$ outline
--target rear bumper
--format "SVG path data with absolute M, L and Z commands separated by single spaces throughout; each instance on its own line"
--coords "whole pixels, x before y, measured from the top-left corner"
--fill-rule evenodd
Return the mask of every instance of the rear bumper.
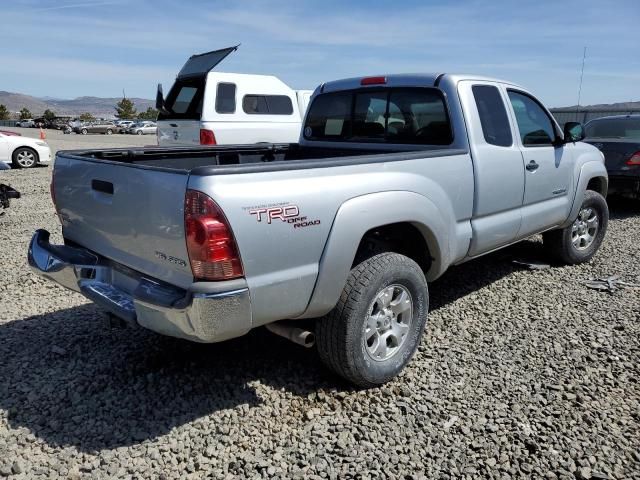
M 185 290 L 147 277 L 110 261 L 88 250 L 64 245 L 53 245 L 49 243 L 49 232 L 37 229 L 30 243 L 28 254 L 29 265 L 36 273 L 69 289 L 80 293 L 114 315 L 130 322 L 136 322 L 142 326 L 162 334 L 205 343 L 217 342 L 242 335 L 251 329 L 252 319 L 249 291 L 244 281 L 219 282 L 214 286 L 209 287 L 205 284 L 193 284 L 193 288 Z

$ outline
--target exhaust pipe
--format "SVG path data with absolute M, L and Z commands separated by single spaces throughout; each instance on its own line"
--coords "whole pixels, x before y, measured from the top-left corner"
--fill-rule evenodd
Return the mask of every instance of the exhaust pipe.
M 313 347 L 315 343 L 315 335 L 313 332 L 281 323 L 277 322 L 265 325 L 268 330 L 275 334 L 283 337 L 297 344 L 307 348 Z

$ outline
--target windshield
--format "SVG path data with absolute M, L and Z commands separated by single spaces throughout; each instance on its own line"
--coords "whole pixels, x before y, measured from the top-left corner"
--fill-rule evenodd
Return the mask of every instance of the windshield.
M 634 118 L 629 117 L 625 118 L 598 119 L 590 122 L 585 126 L 586 137 L 591 138 L 618 138 L 634 140 L 640 140 L 640 118 Z
M 205 87 L 205 77 L 199 77 L 190 79 L 177 79 L 167 96 L 165 103 L 166 112 L 160 112 L 158 116 L 158 120 L 173 119 L 185 119 L 200 120 Z
M 449 145 L 454 140 L 443 94 L 436 88 L 397 88 L 375 89 L 366 89 L 322 94 L 316 97 L 310 107 L 303 133 L 305 138 L 311 140 L 336 141 L 368 143 L 389 143 L 443 145 Z

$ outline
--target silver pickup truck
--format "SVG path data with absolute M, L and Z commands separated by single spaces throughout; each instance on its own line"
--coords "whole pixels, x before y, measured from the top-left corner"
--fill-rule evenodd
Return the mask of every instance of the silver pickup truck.
M 448 268 L 542 232 L 544 245 L 558 261 L 571 264 L 588 261 L 600 247 L 608 225 L 607 176 L 601 152 L 582 140 L 582 126 L 573 122 L 560 129 L 546 108 L 526 89 L 505 81 L 468 75 L 428 74 L 355 78 L 324 83 L 314 91 L 298 145 L 265 144 L 186 148 L 143 148 L 57 152 L 51 194 L 62 226 L 64 245 L 51 245 L 47 231 L 38 230 L 31 241 L 27 260 L 36 272 L 94 301 L 111 314 L 160 333 L 199 342 L 217 342 L 242 335 L 260 325 L 305 345 L 315 344 L 322 360 L 336 373 L 364 388 L 381 384 L 397 375 L 416 351 L 426 324 L 429 301 L 427 285 Z

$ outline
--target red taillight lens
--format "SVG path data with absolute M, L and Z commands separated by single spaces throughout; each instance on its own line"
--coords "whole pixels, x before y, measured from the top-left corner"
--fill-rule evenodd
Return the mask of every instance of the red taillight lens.
M 223 213 L 214 201 L 204 193 L 194 190 L 188 190 L 185 199 L 185 232 L 188 254 L 193 274 L 196 280 L 205 280 L 214 281 L 231 279 L 243 276 L 243 270 L 237 246 L 233 234 Z
M 216 145 L 216 141 L 215 136 L 213 131 L 205 129 L 200 129 L 200 144 L 203 145 Z
M 638 151 L 633 154 L 626 163 L 626 165 L 633 166 L 635 166 L 640 165 L 640 151 Z
M 365 86 L 366 85 L 375 85 L 386 84 L 386 77 L 382 76 L 376 76 L 374 77 L 366 77 L 362 79 L 361 80 L 361 85 Z

